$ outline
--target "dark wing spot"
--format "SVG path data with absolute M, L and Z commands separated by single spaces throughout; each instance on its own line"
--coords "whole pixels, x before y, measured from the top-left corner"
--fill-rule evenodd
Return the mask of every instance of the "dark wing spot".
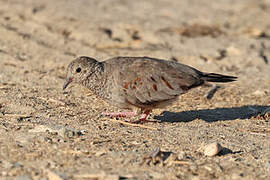
M 157 82 L 153 77 L 150 77 L 152 81 Z
M 180 88 L 184 91 L 186 91 L 190 89 L 186 86 L 180 85 Z
M 156 92 L 157 90 L 157 85 L 155 84 L 153 84 L 153 88 Z
M 142 78 L 138 77 L 134 79 L 134 84 L 137 85 L 138 83 L 139 81 L 140 83 L 141 79 Z
M 124 76 L 124 73 L 120 72 L 119 71 L 120 76 Z
M 128 89 L 129 85 L 129 83 L 127 81 L 124 85 L 124 88 L 127 89 Z
M 174 90 L 174 89 L 169 83 L 162 75 L 161 78 L 166 85 L 171 89 Z
M 137 86 L 133 85 L 132 89 L 136 89 L 136 87 Z
M 148 96 L 151 97 L 151 94 L 149 90 L 148 92 Z

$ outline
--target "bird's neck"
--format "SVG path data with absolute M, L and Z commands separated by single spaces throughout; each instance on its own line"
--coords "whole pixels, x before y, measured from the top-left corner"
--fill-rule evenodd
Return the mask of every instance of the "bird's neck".
M 107 80 L 105 70 L 104 63 L 100 62 L 95 66 L 95 67 L 92 73 L 83 81 L 82 80 L 82 85 L 89 89 L 95 94 L 98 96 L 101 96 L 100 92 L 102 92 L 102 88 L 103 90 Z

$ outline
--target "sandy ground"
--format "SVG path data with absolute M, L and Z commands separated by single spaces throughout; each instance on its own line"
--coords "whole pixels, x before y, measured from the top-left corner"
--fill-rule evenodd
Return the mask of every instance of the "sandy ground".
M 21 180 L 40 179 L 191 179 L 270 179 L 270 126 L 269 115 L 264 112 L 270 105 L 270 1 L 244 0 L 193 0 L 185 1 L 139 0 L 135 1 L 115 0 L 74 0 L 0 0 L 0 175 L 0 179 L 17 179 Z M 97 98 L 81 86 L 73 85 L 63 92 L 62 87 L 65 77 L 66 66 L 78 55 L 86 55 L 101 60 L 116 56 L 148 56 L 178 61 L 195 67 L 203 71 L 235 75 L 239 77 L 237 82 L 227 84 L 222 86 L 211 100 L 206 100 L 205 95 L 210 88 L 206 87 L 198 88 L 180 97 L 176 104 L 165 109 L 155 110 L 149 118 L 157 122 L 144 124 L 147 128 L 122 124 L 115 120 L 100 116 L 101 111 L 118 111 Z M 218 141 L 224 148 L 216 157 L 206 157 L 203 152 L 204 145 Z M 160 152 L 154 153 L 155 149 L 160 147 Z

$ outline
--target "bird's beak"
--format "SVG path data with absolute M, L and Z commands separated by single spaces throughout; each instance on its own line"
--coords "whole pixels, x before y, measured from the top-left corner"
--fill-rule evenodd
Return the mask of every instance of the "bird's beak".
M 73 78 L 71 77 L 69 78 L 67 78 L 63 86 L 63 90 L 67 88 L 68 85 L 72 82 Z

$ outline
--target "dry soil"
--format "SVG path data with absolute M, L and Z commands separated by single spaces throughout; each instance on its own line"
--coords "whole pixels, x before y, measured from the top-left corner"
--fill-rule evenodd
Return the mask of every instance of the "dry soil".
M 0 179 L 18 179 L 22 180 L 39 179 L 191 179 L 270 179 L 270 126 L 269 113 L 265 112 L 270 105 L 270 0 L 188 0 L 184 1 L 176 0 L 138 0 L 134 1 L 116 0 L 0 0 Z M 91 56 L 101 61 L 116 56 L 148 56 L 181 62 L 195 67 L 203 71 L 239 76 L 237 82 L 222 85 L 211 100 L 206 99 L 205 95 L 211 87 L 198 88 L 182 96 L 173 106 L 153 112 L 150 119 L 157 122 L 149 122 L 140 127 L 134 127 L 116 120 L 100 116 L 101 111 L 119 111 L 98 99 L 86 89 L 76 84 L 62 92 L 66 67 L 75 57 L 82 55 Z M 204 145 L 218 141 L 224 148 L 216 157 L 206 157 L 203 152 Z

